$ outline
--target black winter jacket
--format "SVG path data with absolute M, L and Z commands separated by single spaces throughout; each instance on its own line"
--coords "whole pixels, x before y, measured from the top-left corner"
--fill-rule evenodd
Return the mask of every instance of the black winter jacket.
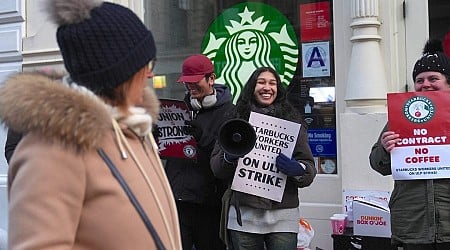
M 240 192 L 233 192 L 230 204 L 270 210 L 271 209 L 294 208 L 299 206 L 298 188 L 302 188 L 311 185 L 316 175 L 317 171 L 315 167 L 314 159 L 309 146 L 308 141 L 307 129 L 302 123 L 302 125 L 298 133 L 297 141 L 292 156 L 291 157 L 304 164 L 306 168 L 303 176 L 295 177 L 288 177 L 281 202 L 277 202 L 266 198 Z M 212 169 L 216 177 L 226 180 L 230 184 L 234 176 L 235 170 L 237 166 L 237 162 L 229 163 L 223 159 L 224 152 L 217 143 L 211 155 L 211 163 Z
M 174 194 L 176 201 L 180 201 L 215 206 L 220 206 L 221 202 L 221 198 L 226 188 L 226 184 L 221 180 L 215 178 L 211 170 L 210 163 L 210 156 L 216 141 L 219 128 L 225 121 L 226 114 L 234 111 L 234 106 L 231 101 L 232 97 L 229 90 L 225 85 L 215 84 L 217 103 L 212 107 L 207 109 L 203 108 L 198 111 L 194 111 L 194 120 L 200 124 L 203 132 L 198 144 L 197 161 L 192 160 L 171 158 L 167 160 L 165 166 L 166 172 Z M 191 109 L 189 101 L 190 95 L 186 94 L 185 101 Z
M 400 243 L 417 244 L 424 244 L 450 242 L 450 179 L 430 179 L 428 180 L 396 180 L 394 183 L 394 188 L 391 195 L 389 204 L 391 216 L 392 243 L 396 244 Z M 391 175 L 391 160 L 390 153 L 386 152 L 381 144 L 381 134 L 389 129 L 387 123 L 380 135 L 377 142 L 373 146 L 369 158 L 371 166 L 373 169 L 383 175 Z
M 9 163 L 12 156 L 16 147 L 20 141 L 22 137 L 22 134 L 16 132 L 10 129 L 8 129 L 7 139 L 5 145 L 5 157 L 8 163 Z

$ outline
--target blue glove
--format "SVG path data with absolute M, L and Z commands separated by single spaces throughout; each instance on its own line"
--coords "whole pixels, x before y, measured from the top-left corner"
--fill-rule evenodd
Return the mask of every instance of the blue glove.
M 282 153 L 281 153 L 277 156 L 276 161 L 276 166 L 280 171 L 288 176 L 303 176 L 303 175 L 305 171 L 303 167 L 295 159 L 291 159 Z
M 239 159 L 239 157 L 230 155 L 226 153 L 224 153 L 224 160 L 229 163 L 233 163 Z

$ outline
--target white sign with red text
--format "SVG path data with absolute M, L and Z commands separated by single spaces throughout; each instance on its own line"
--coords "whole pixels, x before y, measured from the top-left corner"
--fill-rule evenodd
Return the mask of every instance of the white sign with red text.
M 388 202 L 383 200 L 378 199 L 368 200 L 363 200 L 357 199 L 353 201 L 353 209 L 354 219 L 353 228 L 354 226 L 353 234 L 362 236 L 383 237 L 389 238 L 391 235 L 390 212 L 388 206 Z
M 429 92 L 412 92 L 397 94 L 388 94 L 388 110 L 389 130 L 399 134 L 401 140 L 391 152 L 391 165 L 392 175 L 395 180 L 450 178 L 450 143 L 450 107 L 448 99 L 448 92 L 440 91 L 433 91 Z
M 382 200 L 386 202 L 388 202 L 390 198 L 390 192 L 386 191 L 372 190 L 356 190 L 344 189 L 343 192 L 342 200 L 343 204 L 343 213 L 347 214 L 348 216 L 347 218 L 350 225 L 353 225 L 353 201 L 356 200 L 378 200 L 376 199 Z

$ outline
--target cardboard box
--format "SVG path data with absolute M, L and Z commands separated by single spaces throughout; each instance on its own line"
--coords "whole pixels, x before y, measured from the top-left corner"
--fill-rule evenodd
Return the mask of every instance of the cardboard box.
M 342 200 L 343 204 L 343 213 L 347 214 L 349 216 L 347 217 L 348 223 L 348 227 L 353 227 L 353 200 L 358 199 L 368 200 L 375 199 L 380 199 L 384 200 L 388 203 L 390 196 L 390 192 L 385 191 L 371 190 L 356 190 L 344 189 L 343 192 Z
M 354 199 L 353 202 L 353 219 L 354 235 L 367 236 L 379 237 L 383 237 L 390 238 L 391 236 L 390 212 L 389 210 L 387 201 L 379 199 Z

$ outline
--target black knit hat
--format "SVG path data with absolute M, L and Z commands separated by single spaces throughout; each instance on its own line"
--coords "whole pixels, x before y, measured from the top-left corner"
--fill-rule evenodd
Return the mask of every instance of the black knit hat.
M 156 56 L 156 49 L 152 34 L 137 16 L 129 9 L 117 4 L 95 0 L 48 0 L 49 12 L 58 26 L 57 33 L 57 41 L 61 51 L 65 66 L 71 77 L 75 82 L 86 87 L 94 92 L 106 89 L 112 89 L 125 82 Z
M 419 73 L 430 71 L 439 72 L 447 76 L 450 76 L 450 60 L 447 55 L 443 53 L 443 47 L 441 41 L 436 39 L 431 39 L 426 42 L 424 49 L 422 57 L 415 63 L 413 71 L 413 79 L 414 81 Z

